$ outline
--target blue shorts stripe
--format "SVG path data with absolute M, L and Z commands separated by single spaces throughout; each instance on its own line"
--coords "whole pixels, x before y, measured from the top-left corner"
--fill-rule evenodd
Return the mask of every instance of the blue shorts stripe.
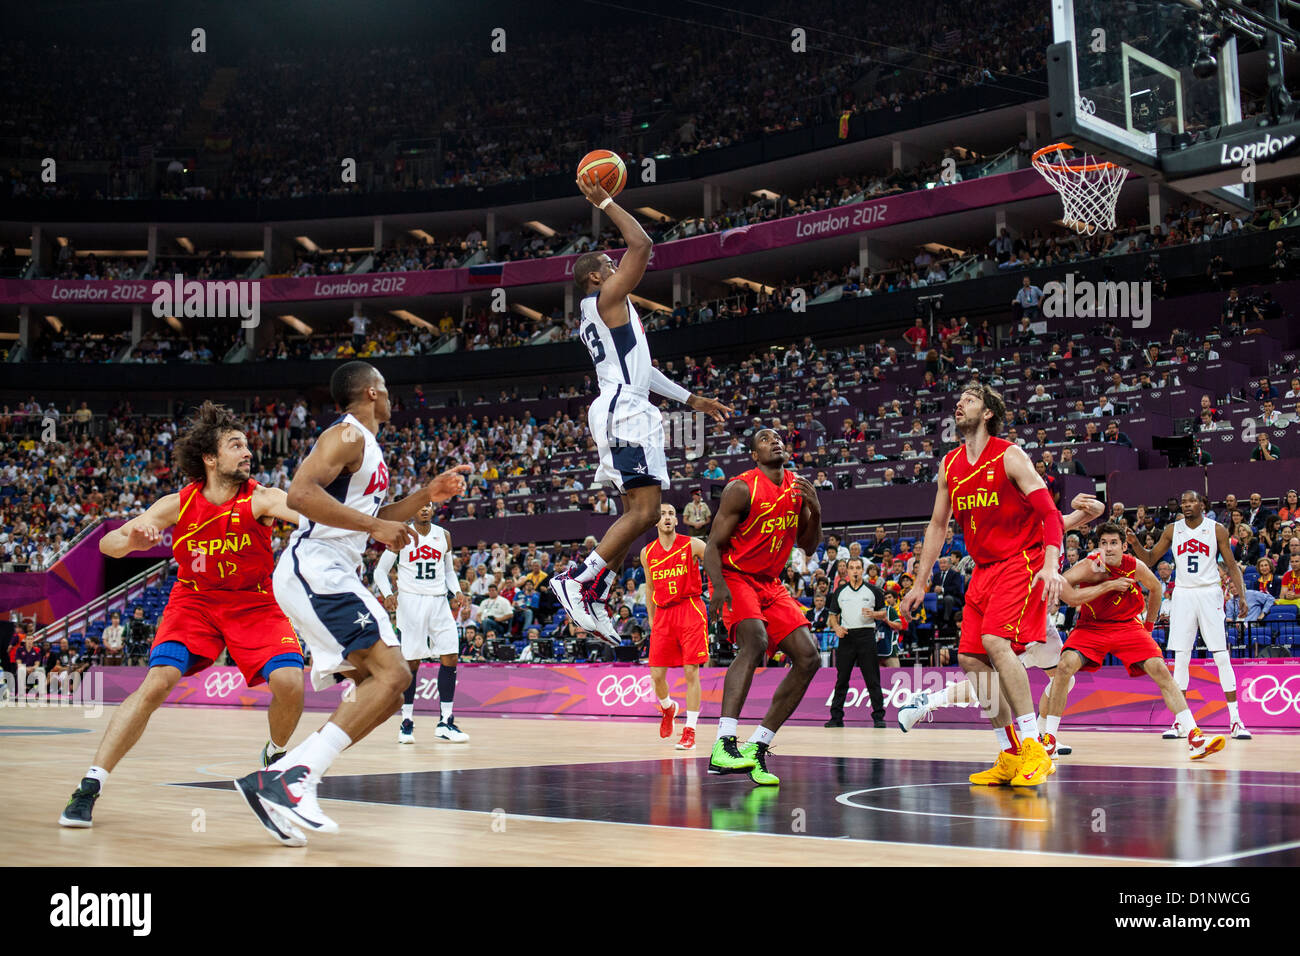
M 273 657 L 264 664 L 261 670 L 262 677 L 268 680 L 271 673 L 276 670 L 285 667 L 294 667 L 300 670 L 305 666 L 303 655 L 299 653 L 287 653 Z
M 167 666 L 176 667 L 184 675 L 188 673 L 192 655 L 183 643 L 178 641 L 165 641 L 152 648 L 148 661 L 148 667 Z

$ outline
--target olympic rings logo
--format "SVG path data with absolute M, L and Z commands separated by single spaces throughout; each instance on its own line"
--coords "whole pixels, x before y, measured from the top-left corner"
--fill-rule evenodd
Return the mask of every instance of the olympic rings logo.
M 243 684 L 242 675 L 237 672 L 214 672 L 209 674 L 204 683 L 204 689 L 208 696 L 215 696 L 223 699 Z
M 1253 679 L 1248 686 L 1249 693 L 1247 698 L 1259 704 L 1265 714 L 1271 716 L 1280 716 L 1285 714 L 1292 707 L 1300 715 L 1300 694 L 1291 689 L 1292 682 L 1300 679 L 1300 675 L 1294 675 L 1281 682 L 1274 674 L 1266 674 Z M 1257 687 L 1263 681 L 1272 681 L 1272 687 L 1261 695 Z M 1268 706 L 1277 698 L 1280 702 L 1280 708 L 1275 710 Z
M 613 706 L 616 702 L 625 707 L 631 707 L 639 702 L 653 700 L 652 678 L 648 675 L 643 676 L 629 675 L 620 676 L 608 674 L 596 684 L 596 692 L 604 706 Z

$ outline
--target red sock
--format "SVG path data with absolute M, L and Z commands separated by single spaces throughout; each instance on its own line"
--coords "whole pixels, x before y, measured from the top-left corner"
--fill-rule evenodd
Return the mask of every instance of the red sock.
M 1005 726 L 1004 730 L 1010 745 L 1003 750 L 1006 752 L 1013 755 L 1020 755 L 1020 739 L 1018 735 L 1014 724 Z

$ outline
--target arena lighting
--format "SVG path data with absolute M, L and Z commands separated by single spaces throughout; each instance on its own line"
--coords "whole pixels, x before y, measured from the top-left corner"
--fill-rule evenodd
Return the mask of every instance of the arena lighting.
M 390 310 L 390 314 L 403 320 L 411 324 L 430 330 L 435 330 L 434 326 L 426 320 L 404 309 L 399 309 L 395 310 Z
M 61 247 L 66 247 L 69 243 L 68 238 L 63 236 L 59 236 L 55 239 Z
M 318 252 L 319 248 L 308 236 L 297 236 L 295 238 L 297 242 L 310 252 Z
M 193 243 L 188 237 L 178 236 L 175 240 L 176 243 L 189 254 L 193 254 L 195 248 Z
M 666 312 L 672 312 L 671 308 L 665 305 L 643 297 L 642 296 L 630 294 L 628 297 L 634 304 L 657 311 Z
M 758 282 L 740 277 L 733 277 L 722 280 L 728 284 L 746 288 L 752 291 L 770 294 L 774 291 L 774 287 L 764 285 Z
M 299 333 L 308 336 L 313 334 L 313 329 L 295 316 L 288 314 L 281 314 L 279 319 Z
M 545 237 L 550 238 L 556 235 L 556 230 L 536 220 L 526 221 L 522 224 Z
M 641 207 L 636 207 L 634 211 L 647 218 L 660 222 L 666 222 L 671 221 L 671 217 L 664 213 L 652 207 L 646 206 Z
M 767 200 L 775 200 L 780 198 L 779 194 L 765 188 L 750 191 L 750 195 Z
M 966 254 L 964 250 L 937 242 L 929 242 L 922 245 L 923 248 L 932 253 L 939 253 L 944 252 L 953 254 L 958 256 L 962 256 Z
M 144 257 L 148 255 L 148 250 L 96 249 L 88 249 L 86 250 L 78 250 L 78 255 L 94 255 L 98 257 L 117 256 L 127 256 Z
M 432 244 L 434 240 L 430 234 L 421 229 L 413 229 L 408 230 L 408 234 L 423 241 L 425 244 Z
M 62 332 L 63 328 L 63 324 L 57 316 L 48 314 L 44 316 L 45 321 L 57 332 Z
M 179 319 L 172 315 L 165 315 L 164 319 L 170 327 L 178 331 L 184 331 L 183 326 Z

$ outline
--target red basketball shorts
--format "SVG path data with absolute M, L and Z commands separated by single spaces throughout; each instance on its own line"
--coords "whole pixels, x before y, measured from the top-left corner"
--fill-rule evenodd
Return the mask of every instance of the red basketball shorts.
M 1002 561 L 975 568 L 966 596 L 958 652 L 970 654 L 986 654 L 982 636 L 991 635 L 1011 639 L 1016 653 L 1022 653 L 1025 645 L 1044 642 L 1046 634 L 1046 607 L 1043 597 L 1043 584 L 1033 579 L 1043 567 L 1044 551 L 1040 546 L 1017 554 Z
M 703 665 L 708 663 L 707 636 L 707 611 L 700 596 L 691 596 L 662 607 L 657 607 L 651 631 L 648 664 L 652 667 L 680 667 L 684 664 Z
M 790 595 L 779 580 L 760 580 L 752 577 L 726 573 L 724 568 L 723 578 L 731 593 L 731 604 L 729 612 L 724 605 L 723 620 L 730 640 L 735 643 L 735 624 L 747 619 L 759 619 L 765 623 L 768 637 L 768 656 L 772 655 L 783 640 L 797 628 L 808 626 L 809 622 L 802 606 Z
M 1071 631 L 1062 650 L 1074 650 L 1084 658 L 1083 671 L 1098 670 L 1107 654 L 1114 654 L 1126 667 L 1131 677 L 1139 677 L 1145 674 L 1142 664 L 1151 658 L 1163 658 L 1163 653 L 1152 637 L 1141 624 L 1127 622 L 1090 622 L 1078 625 Z
M 166 642 L 181 642 L 191 654 L 191 661 L 187 674 L 197 673 L 215 661 L 224 647 L 250 687 L 265 682 L 261 670 L 272 658 L 286 654 L 301 653 L 301 646 L 292 625 L 277 603 L 272 593 L 249 591 L 215 591 L 197 592 L 177 585 L 171 593 L 153 643 L 154 647 Z

